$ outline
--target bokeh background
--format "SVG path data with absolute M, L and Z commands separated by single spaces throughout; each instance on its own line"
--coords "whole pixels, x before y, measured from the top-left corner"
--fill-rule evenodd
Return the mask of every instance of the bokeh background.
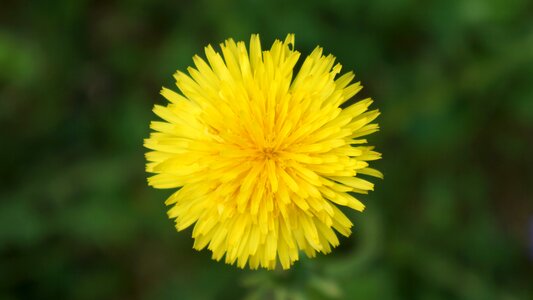
M 112 1 L 31 1 L 3 0 L 0 7 L 0 299 L 481 299 L 533 299 L 533 2 L 525 0 L 373 1 L 325 0 L 275 1 L 176 1 L 154 0 Z M 190 230 L 177 234 L 163 204 L 170 191 L 150 189 L 145 182 L 143 138 L 148 137 L 152 105 L 166 103 L 158 93 L 161 86 L 173 87 L 172 73 L 191 64 L 191 57 L 209 43 L 216 45 L 227 37 L 248 41 L 251 33 L 260 33 L 265 47 L 290 32 L 296 33 L 296 48 L 307 55 L 318 43 L 336 56 L 346 70 L 353 70 L 366 87 L 358 97 L 372 96 L 383 113 L 378 120 L 383 130 L 369 138 L 385 156 L 376 165 L 385 175 L 372 194 L 362 197 L 367 206 L 366 212 L 349 214 L 355 224 L 354 232 L 333 254 L 312 260 L 303 259 L 289 271 L 248 271 L 211 261 L 209 251 L 194 252 Z

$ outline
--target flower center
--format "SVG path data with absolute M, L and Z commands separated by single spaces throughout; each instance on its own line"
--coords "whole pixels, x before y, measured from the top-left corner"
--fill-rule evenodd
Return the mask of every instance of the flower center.
M 277 152 L 273 149 L 269 147 L 266 147 L 262 149 L 262 158 L 266 160 L 274 160 L 277 155 Z

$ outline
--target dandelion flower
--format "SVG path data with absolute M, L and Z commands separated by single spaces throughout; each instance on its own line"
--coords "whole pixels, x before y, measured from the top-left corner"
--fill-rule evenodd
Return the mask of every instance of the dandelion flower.
M 319 252 L 326 254 L 339 244 L 337 232 L 344 236 L 350 236 L 352 223 L 339 207 L 344 206 L 361 212 L 365 207 L 353 194 L 366 194 L 374 185 L 358 175 L 362 174 L 382 178 L 382 174 L 369 166 L 369 162 L 381 157 L 362 137 L 377 131 L 379 126 L 372 122 L 379 114 L 378 110 L 367 110 L 373 100 L 349 101 L 362 87 L 359 82 L 351 83 L 355 76 L 351 71 L 339 77 L 341 66 L 332 55 L 325 55 L 319 46 L 305 59 L 299 69 L 295 69 L 301 53 L 294 50 L 294 34 L 289 34 L 284 42 L 276 40 L 269 50 L 262 50 L 258 34 L 251 36 L 249 48 L 243 43 L 228 39 L 221 46 L 221 54 L 208 45 L 205 49 L 207 61 L 195 55 L 193 59 L 195 67 L 188 67 L 188 74 L 178 71 L 174 76 L 181 94 L 163 87 L 161 94 L 170 102 L 165 106 L 155 105 L 153 111 L 164 121 L 153 121 L 150 126 L 153 131 L 145 142 L 148 172 L 157 174 L 148 178 L 149 185 L 163 189 L 178 189 L 164 203 L 170 207 L 167 215 L 174 220 L 178 232 L 193 225 L 194 248 L 200 250 L 207 247 L 216 261 L 225 257 L 225 262 L 243 268 L 248 264 L 251 269 L 263 268 L 274 269 L 278 263 L 287 270 L 299 257 L 301 249 L 311 258 Z

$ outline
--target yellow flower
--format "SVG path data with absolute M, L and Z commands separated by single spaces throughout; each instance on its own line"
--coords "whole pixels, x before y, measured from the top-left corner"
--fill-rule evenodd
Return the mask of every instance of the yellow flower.
M 359 82 L 353 83 L 354 74 L 350 72 L 338 77 L 341 67 L 332 55 L 322 56 L 322 48 L 318 47 L 304 60 L 299 70 L 294 70 L 301 53 L 294 50 L 294 34 L 289 34 L 283 43 L 277 39 L 269 50 L 262 51 L 258 34 L 251 36 L 249 50 L 242 41 L 237 43 L 230 38 L 220 45 L 222 54 L 215 51 L 210 45 L 205 48 L 207 62 L 198 56 L 193 57 L 195 67 L 188 67 L 189 76 L 179 71 L 174 76 L 181 94 L 165 88 L 160 93 L 171 102 L 166 106 L 155 105 L 154 112 L 165 121 L 153 121 L 150 126 L 153 131 L 143 145 L 152 150 L 146 153 L 148 172 L 157 174 L 148 178 L 148 184 L 156 188 L 180 188 L 164 202 L 171 207 L 168 216 L 175 220 L 178 232 L 193 225 L 194 248 L 200 250 L 207 247 L 216 261 L 225 256 L 226 263 L 245 267 L 274 269 L 279 261 L 283 269 L 288 269 L 299 257 L 301 249 L 311 258 L 318 252 L 327 253 L 340 244 L 335 231 L 345 236 L 350 236 L 352 223 L 337 206 L 345 206 L 362 212 L 364 205 L 352 195 L 373 190 L 373 184 L 359 177 L 363 174 L 382 178 L 382 173 L 369 167 L 368 161 L 379 159 L 381 155 L 373 150 L 362 137 L 378 130 L 378 124 L 370 124 L 379 114 L 378 110 L 366 111 L 373 100 L 367 99 L 348 105 L 348 101 L 362 88 Z

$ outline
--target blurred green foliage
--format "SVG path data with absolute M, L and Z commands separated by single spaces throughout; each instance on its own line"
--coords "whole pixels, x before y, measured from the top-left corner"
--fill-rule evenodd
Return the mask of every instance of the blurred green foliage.
M 279 1 L 176 1 L 154 0 L 114 1 L 6 1 L 2 1 L 0 12 L 0 176 L 0 299 L 461 299 L 533 299 L 533 217 L 533 3 L 526 0 L 375 1 L 321 0 Z M 191 246 L 190 230 L 177 234 L 163 204 L 170 191 L 157 191 L 146 187 L 142 139 L 148 136 L 152 105 L 165 102 L 158 94 L 161 85 L 173 86 L 172 73 L 192 63 L 191 57 L 209 43 L 217 44 L 228 37 L 248 41 L 250 33 L 260 33 L 265 46 L 291 32 L 296 33 L 296 48 L 306 54 L 318 43 L 337 56 L 346 71 L 353 69 L 366 87 L 359 97 L 372 96 L 383 113 L 379 120 L 382 131 L 369 138 L 385 156 L 376 166 L 385 173 L 385 180 L 377 183 L 377 190 L 364 198 L 367 208 L 363 214 L 349 214 L 356 224 L 354 234 L 330 255 L 299 261 L 291 271 L 248 271 L 211 261 L 207 251 L 196 253 Z

